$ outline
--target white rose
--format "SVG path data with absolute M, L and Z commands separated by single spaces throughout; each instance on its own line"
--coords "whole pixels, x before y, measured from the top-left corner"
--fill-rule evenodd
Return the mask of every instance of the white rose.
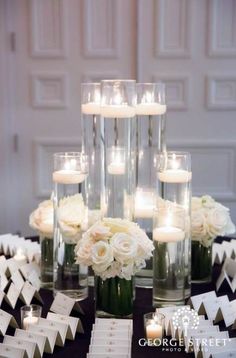
M 75 252 L 77 256 L 77 261 L 75 261 L 79 264 L 87 265 L 88 266 L 92 265 L 91 253 L 93 244 L 93 241 L 88 239 L 83 239 L 79 241 L 75 249 Z
M 92 266 L 95 272 L 100 273 L 106 270 L 114 260 L 112 247 L 106 242 L 104 241 L 99 241 L 94 244 L 91 252 Z
M 122 266 L 119 262 L 115 261 L 113 261 L 109 267 L 108 268 L 108 269 L 98 274 L 104 280 L 108 278 L 112 278 L 118 276 L 120 277 L 120 273 L 122 268 Z
M 39 204 L 38 208 L 34 211 L 31 214 L 29 218 L 29 224 L 33 229 L 37 230 L 40 234 L 45 236 L 49 238 L 53 238 L 53 204 L 51 200 L 46 200 Z
M 192 235 L 192 239 L 197 241 L 201 241 L 201 239 L 207 236 L 206 224 L 205 211 L 202 209 L 199 210 L 194 212 L 192 212 L 191 231 Z
M 192 197 L 191 206 L 192 211 L 198 210 L 202 208 L 202 199 L 198 197 Z
M 103 221 L 104 225 L 110 228 L 110 230 L 113 234 L 118 233 L 125 233 L 127 232 L 134 227 L 136 227 L 136 224 L 130 221 L 124 219 L 110 218 L 105 218 L 101 221 Z
M 134 265 L 132 262 L 131 264 L 123 266 L 121 269 L 120 278 L 123 278 L 127 280 L 131 280 L 133 275 L 134 275 Z
M 214 208 L 217 203 L 216 202 L 212 197 L 208 195 L 204 195 L 204 197 L 203 195 L 201 199 L 202 201 L 202 206 L 209 209 Z
M 99 221 L 95 223 L 89 230 L 90 235 L 92 236 L 95 241 L 102 240 L 106 240 L 112 236 L 111 231 L 110 233 L 110 228 L 105 226 L 104 225 L 101 221 Z
M 207 219 L 207 223 L 208 225 L 207 230 L 209 234 L 209 236 L 214 237 L 218 236 L 219 235 L 223 236 L 233 232 L 228 232 L 233 230 L 233 228 L 231 220 L 229 214 L 228 210 L 226 210 L 219 205 L 209 211 Z
M 81 194 L 77 194 L 75 195 L 66 197 L 60 200 L 59 204 L 58 213 L 58 220 L 60 228 L 62 232 L 65 237 L 72 237 L 77 236 L 80 231 L 81 231 L 81 227 L 85 218 L 86 209 L 84 203 L 83 198 Z
M 117 261 L 123 264 L 128 264 L 135 260 L 138 251 L 138 247 L 136 239 L 130 235 L 125 233 L 116 233 L 112 238 L 111 240 L 111 244 L 113 248 L 114 256 Z

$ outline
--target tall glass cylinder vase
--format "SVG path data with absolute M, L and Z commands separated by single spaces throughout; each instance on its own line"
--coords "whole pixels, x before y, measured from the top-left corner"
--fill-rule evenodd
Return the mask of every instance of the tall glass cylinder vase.
M 154 256 L 154 295 L 153 299 L 160 305 L 170 302 L 178 304 L 182 304 L 185 298 L 190 295 L 191 281 L 191 255 L 190 220 L 191 184 L 191 159 L 189 153 L 179 152 L 164 152 L 158 156 L 158 184 L 159 196 L 157 200 L 157 225 L 154 221 L 154 227 L 153 236 L 156 248 Z M 170 256 L 175 252 L 177 256 Z M 162 235 L 166 235 L 166 241 L 164 236 Z M 160 275 L 160 270 L 163 275 Z
M 81 300 L 87 297 L 88 292 L 87 271 L 87 267 L 76 264 L 75 253 L 75 247 L 82 234 L 87 228 L 88 221 L 87 214 L 87 206 L 85 194 L 86 192 L 86 181 L 88 174 L 88 162 L 86 156 L 82 153 L 78 152 L 58 153 L 54 154 L 54 170 L 53 174 L 54 190 L 54 292 L 61 292 L 77 300 Z
M 136 121 L 135 112 L 136 94 L 135 81 L 131 80 L 106 80 L 101 82 L 101 177 L 101 201 L 102 215 L 107 217 L 133 219 L 133 195 L 135 187 L 135 131 Z
M 101 130 L 100 119 L 100 97 L 101 99 L 100 83 L 82 83 L 81 87 L 82 101 L 81 110 L 82 132 L 82 150 L 88 159 L 89 175 L 87 178 L 87 184 L 86 199 L 88 207 L 88 227 L 101 218 L 100 202 L 101 184 L 101 167 L 100 163 L 101 159 L 101 145 L 100 134 Z
M 161 83 L 140 83 L 136 85 L 137 91 L 137 98 L 136 113 L 137 117 L 136 138 L 136 188 L 134 198 L 134 219 L 152 240 L 153 215 L 153 211 L 156 201 L 156 178 L 157 166 L 156 160 L 158 152 L 165 150 L 165 114 L 166 110 L 165 97 L 165 86 Z M 153 262 L 152 258 L 146 262 L 146 267 L 136 274 L 135 282 L 137 286 L 142 287 L 151 288 L 153 284 Z

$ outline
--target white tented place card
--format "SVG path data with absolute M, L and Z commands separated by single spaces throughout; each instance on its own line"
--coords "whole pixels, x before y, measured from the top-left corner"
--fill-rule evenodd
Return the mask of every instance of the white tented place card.
M 40 269 L 38 265 L 36 263 L 32 262 L 33 263 L 26 264 L 20 267 L 20 270 L 26 280 L 28 280 L 29 277 L 32 272 L 35 271 L 39 277 L 40 275 Z
M 26 350 L 28 357 L 29 358 L 37 358 L 35 357 L 40 358 L 40 355 L 37 357 L 36 350 L 37 345 L 35 343 L 21 339 L 17 338 L 17 337 L 5 335 L 3 343 L 7 344 L 13 347 L 20 348 Z
M 184 328 L 179 327 L 176 331 L 173 326 L 173 321 L 171 321 L 171 332 L 172 338 L 179 338 L 179 339 L 183 337 L 184 335 Z M 207 327 L 211 327 L 213 326 L 213 322 L 212 320 L 208 320 L 202 319 L 203 320 L 199 320 L 199 324 L 198 329 L 199 327 L 203 328 Z
M 215 301 L 213 300 L 217 297 L 215 291 L 210 291 L 205 293 L 190 297 L 189 301 L 188 302 L 194 309 L 196 311 L 200 314 L 205 314 L 205 310 L 203 302 L 207 300 L 208 301 Z
M 28 356 L 25 349 L 13 347 L 13 346 L 6 344 L 2 344 L 4 343 L 0 344 L 0 357 L 13 358 L 28 358 Z
M 9 325 L 15 328 L 19 327 L 18 326 L 17 323 L 15 319 L 12 315 L 8 313 L 3 310 L 0 309 L 0 335 L 5 335 L 6 332 Z
M 0 291 L 0 308 L 1 306 L 1 305 L 5 297 L 5 293 L 2 291 Z
M 184 343 L 187 351 L 189 351 L 189 343 L 193 337 L 194 338 L 197 335 L 201 334 L 210 335 L 208 334 L 213 334 L 217 332 L 219 332 L 219 326 L 208 326 L 208 325 L 203 327 L 199 327 L 196 329 L 188 329 L 187 332 L 187 336 L 182 335 L 179 339 L 184 339 Z
M 216 318 L 217 312 L 219 308 L 223 305 L 227 305 L 229 302 L 228 296 L 226 295 L 222 296 L 221 296 L 214 299 L 214 301 L 212 300 L 208 300 L 204 301 L 204 306 L 208 319 L 213 320 Z
M 35 272 L 37 271 L 32 271 L 29 276 L 28 279 L 28 280 L 32 285 L 33 286 L 39 291 L 41 286 L 41 282 L 39 277 L 37 273 Z
M 117 339 L 112 339 L 108 338 L 100 339 L 101 338 L 95 339 L 97 338 L 92 337 L 90 343 L 90 345 L 99 346 L 99 345 L 104 346 L 109 346 L 113 345 L 118 346 L 125 346 L 129 347 L 131 346 L 131 342 L 129 338 Z
M 211 354 L 211 358 L 236 358 L 236 350 L 234 351 L 224 352 L 220 352 Z
M 89 353 L 104 354 L 110 354 L 112 358 L 112 354 L 130 354 L 131 347 L 121 346 L 96 346 L 90 345 L 89 352 Z
M 227 342 L 219 341 L 217 346 L 216 346 L 211 347 L 210 345 L 206 351 L 203 351 L 203 357 L 205 358 L 209 358 L 213 356 L 213 355 L 217 353 L 221 353 L 221 358 L 223 357 L 223 353 L 231 353 L 231 352 L 235 353 L 236 351 L 236 338 L 231 338 L 226 341 Z
M 100 327 L 115 327 L 119 328 L 124 327 L 128 327 L 131 329 L 133 329 L 133 322 L 132 320 L 120 319 L 116 319 L 96 318 L 95 321 L 95 325 L 93 326 Z
M 46 338 L 45 347 L 44 349 L 45 353 L 49 353 L 51 354 L 53 353 L 57 338 L 58 334 L 59 333 L 55 330 L 44 327 L 43 327 L 36 325 L 29 325 L 28 328 L 28 332 L 33 333 L 35 333 L 42 336 Z
M 51 329 L 57 332 L 56 345 L 63 347 L 65 343 L 68 328 L 68 324 L 59 322 L 54 322 L 44 318 L 39 318 L 38 325 L 38 326 L 46 328 Z
M 222 245 L 218 243 L 214 243 L 212 249 L 212 264 L 217 263 L 217 264 L 221 264 L 223 260 L 224 253 Z
M 3 255 L 1 255 L 0 258 L 0 272 L 6 273 L 7 269 L 7 261 L 5 256 Z
M 105 330 L 95 330 L 97 331 L 92 331 L 92 337 L 98 339 L 110 338 L 119 339 L 124 339 L 128 337 L 130 340 L 132 336 L 132 335 L 130 331 L 116 330 L 117 331 Z
M 207 334 L 197 334 L 192 337 L 193 343 L 193 347 L 194 353 L 196 358 L 202 358 L 202 352 L 205 348 L 208 349 L 208 345 L 211 346 L 218 344 L 218 342 L 222 341 L 223 342 L 227 342 L 229 338 L 228 332 L 226 331 L 224 332 L 215 332 Z M 205 343 L 208 342 L 207 344 Z
M 230 301 L 227 305 L 223 305 L 218 309 L 215 320 L 214 319 L 215 323 L 221 322 L 219 321 L 224 320 L 226 328 L 233 324 L 236 316 L 236 300 L 232 300 L 234 301 Z
M 7 270 L 6 272 L 7 276 L 12 276 L 14 272 L 18 270 L 19 269 L 19 265 L 17 261 L 13 258 L 11 258 L 7 260 Z
M 222 267 L 221 273 L 216 283 L 216 287 L 217 291 L 219 290 L 224 281 L 227 283 L 232 292 L 235 292 L 236 286 L 236 261 L 232 259 L 228 258 L 227 258 L 224 263 Z
M 232 245 L 231 241 L 229 242 L 224 240 L 222 243 L 222 245 L 224 253 L 223 259 L 229 258 L 233 258 L 235 257 L 233 245 Z
M 84 314 L 84 313 L 78 302 L 74 299 L 67 296 L 63 294 L 58 292 L 55 297 L 53 302 L 50 308 L 50 312 L 51 310 L 52 312 L 64 315 L 71 315 L 69 314 L 73 311 L 72 310 L 78 311 L 80 313 Z
M 39 302 L 43 303 L 42 299 L 39 293 L 36 288 L 31 285 L 28 281 L 26 281 L 23 286 L 20 295 L 20 299 L 27 305 L 29 305 L 33 299 L 34 298 L 36 298 Z
M 35 341 L 37 345 L 36 352 L 39 352 L 40 356 L 42 356 L 45 349 L 46 341 L 46 337 L 42 335 L 35 333 L 27 331 L 20 329 L 16 329 L 15 332 L 15 337 L 31 342 L 35 343 Z
M 21 290 L 24 285 L 25 282 L 19 270 L 18 270 L 14 272 L 11 277 L 11 281 L 14 283 L 18 290 Z
M 6 295 L 5 296 L 5 301 L 14 309 L 15 307 L 20 294 L 20 290 L 16 287 L 14 283 L 11 283 L 11 284 Z
M 68 329 L 66 338 L 72 340 L 75 338 L 76 332 L 80 333 L 84 333 L 84 330 L 81 322 L 79 318 L 68 316 L 57 314 L 50 312 L 48 312 L 47 317 L 50 321 L 66 323 L 68 324 Z

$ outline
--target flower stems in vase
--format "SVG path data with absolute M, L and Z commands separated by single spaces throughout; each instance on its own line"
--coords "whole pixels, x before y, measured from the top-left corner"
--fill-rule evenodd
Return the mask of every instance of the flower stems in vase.
M 133 279 L 127 280 L 123 278 L 116 277 L 108 278 L 104 280 L 100 277 L 97 276 L 95 279 L 95 290 L 96 312 L 97 317 L 113 317 L 128 318 L 132 317 L 133 311 Z
M 53 238 L 51 237 L 46 237 L 42 235 L 40 235 L 41 255 L 41 260 L 40 264 L 41 272 L 41 286 L 45 288 L 52 288 L 53 280 Z
M 54 163 L 55 169 L 53 174 L 54 188 L 54 279 L 54 291 L 63 293 L 78 300 L 86 298 L 88 293 L 87 268 L 76 263 L 75 252 L 76 243 L 81 239 L 82 232 L 87 229 L 88 220 L 87 213 L 88 213 L 84 198 L 84 194 L 88 170 L 86 157 L 81 153 L 56 153 L 54 156 Z
M 192 241 L 192 278 L 193 282 L 198 283 L 209 282 L 211 281 L 212 269 L 212 245 L 206 247 L 201 244 L 201 242 L 197 241 Z

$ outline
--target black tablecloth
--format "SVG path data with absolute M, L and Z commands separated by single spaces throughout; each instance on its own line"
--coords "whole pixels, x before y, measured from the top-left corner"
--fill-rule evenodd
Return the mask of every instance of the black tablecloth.
M 193 354 L 186 354 L 183 347 L 180 352 L 172 352 L 162 351 L 162 348 L 152 347 L 141 347 L 138 343 L 139 339 L 144 337 L 143 318 L 144 313 L 153 311 L 152 304 L 152 290 L 137 288 L 136 291 L 136 298 L 134 306 L 134 330 L 132 346 L 132 358 L 141 358 L 146 357 L 153 358 L 157 356 L 161 358 L 173 357 L 193 357 Z M 94 308 L 93 289 L 89 288 L 89 298 L 81 302 L 81 305 L 86 315 L 77 315 L 82 321 L 85 330 L 85 334 L 77 334 L 75 341 L 66 341 L 64 348 L 55 347 L 53 358 L 67 357 L 74 358 L 85 358 L 89 345 L 92 325 L 94 321 Z M 213 271 L 212 283 L 208 284 L 192 284 L 192 295 L 198 294 L 212 290 L 215 290 L 215 283 L 221 269 L 220 265 L 215 265 Z M 51 291 L 43 289 L 39 290 L 44 301 L 43 310 L 43 317 L 46 317 L 48 311 L 53 300 L 53 295 Z M 14 316 L 20 324 L 20 309 L 21 305 L 19 299 L 15 310 L 11 310 L 7 304 L 4 302 L 1 308 L 14 315 Z M 230 300 L 235 299 L 236 295 L 232 294 L 226 286 L 223 286 L 219 293 L 216 294 L 220 296 L 224 294 L 228 294 Z M 230 337 L 236 336 L 236 331 L 229 330 Z M 12 328 L 8 328 L 7 334 L 13 335 L 14 331 Z M 226 330 L 223 321 L 220 325 L 220 330 Z M 44 354 L 44 357 L 52 357 L 52 355 Z M 0 336 L 0 342 L 4 339 Z M 72 316 L 77 314 L 73 312 Z

